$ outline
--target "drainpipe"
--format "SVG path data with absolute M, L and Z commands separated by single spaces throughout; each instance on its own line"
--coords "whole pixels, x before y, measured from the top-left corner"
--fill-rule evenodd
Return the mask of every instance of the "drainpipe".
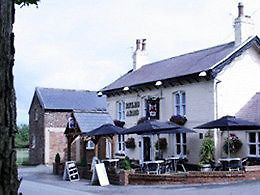
M 216 81 L 214 85 L 216 86 L 214 86 L 215 90 L 215 120 L 218 119 L 218 102 L 219 104 L 218 99 L 218 84 L 222 82 L 221 80 L 217 79 L 215 79 Z M 219 158 L 221 153 L 219 152 L 222 150 L 216 151 L 217 148 L 218 150 L 218 143 L 219 133 L 218 129 L 214 129 L 214 143 L 215 151 L 214 156 L 215 160 Z M 223 143 L 220 143 L 220 147 L 221 145 Z

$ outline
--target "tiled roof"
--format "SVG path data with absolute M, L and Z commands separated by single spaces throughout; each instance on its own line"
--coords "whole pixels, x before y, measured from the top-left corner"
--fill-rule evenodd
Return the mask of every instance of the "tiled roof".
M 109 124 L 113 124 L 112 118 L 111 117 L 108 113 L 104 112 L 74 112 L 73 114 L 78 125 L 82 133 L 85 133 L 95 129 L 99 127 L 104 124 L 111 123 Z
M 121 89 L 126 86 L 136 86 L 157 81 L 159 80 L 163 81 L 163 80 L 181 77 L 210 70 L 217 66 L 221 61 L 230 56 L 234 52 L 238 52 L 236 51 L 246 44 L 244 43 L 239 46 L 235 46 L 234 42 L 230 42 L 225 44 L 197 51 L 174 57 L 164 60 L 145 65 L 138 69 L 134 71 L 130 71 L 109 85 L 103 88 L 102 91 L 104 92 L 112 90 Z M 256 40 L 259 42 L 259 38 L 257 36 L 249 39 L 245 43 L 250 42 Z
M 40 88 L 36 87 L 36 93 L 39 99 L 40 103 L 43 107 L 44 109 L 59 110 L 75 110 L 96 111 L 105 111 L 106 109 L 106 98 L 104 97 L 98 97 L 95 91 L 77 90 L 60 89 L 48 88 Z
M 260 92 L 258 92 L 252 97 L 246 105 L 244 105 L 236 115 L 238 117 L 246 119 L 250 121 L 255 122 L 259 124 L 260 124 Z

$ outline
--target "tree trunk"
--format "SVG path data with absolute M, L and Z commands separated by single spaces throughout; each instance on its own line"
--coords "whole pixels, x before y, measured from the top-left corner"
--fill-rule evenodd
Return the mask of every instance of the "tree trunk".
M 14 0 L 0 0 L 0 195 L 13 195 L 17 194 L 19 183 L 17 176 L 16 153 L 14 147 L 14 138 L 16 130 L 16 112 L 15 95 L 13 83 L 13 75 L 12 71 L 14 63 L 14 34 L 12 33 L 12 29 L 14 21 Z

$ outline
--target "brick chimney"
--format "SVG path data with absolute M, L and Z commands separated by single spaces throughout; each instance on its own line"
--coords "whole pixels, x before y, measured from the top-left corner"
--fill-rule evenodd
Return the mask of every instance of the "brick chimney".
M 146 49 L 146 39 L 137 39 L 136 42 L 136 48 L 134 52 L 133 53 L 133 57 L 132 55 L 133 61 L 133 70 L 139 69 L 141 66 L 148 63 L 148 61 Z
M 234 21 L 235 40 L 235 45 L 239 45 L 240 44 L 250 37 L 250 36 L 254 35 L 254 24 L 250 16 L 244 15 L 244 5 L 240 2 L 238 5 L 238 16 Z

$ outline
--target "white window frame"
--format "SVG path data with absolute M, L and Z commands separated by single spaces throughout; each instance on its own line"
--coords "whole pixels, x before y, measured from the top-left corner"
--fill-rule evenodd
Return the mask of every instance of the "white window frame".
M 86 144 L 86 149 L 89 150 L 93 150 L 95 147 L 95 145 L 93 141 L 92 140 L 88 140 Z
M 121 153 L 120 154 L 125 152 L 125 136 L 123 135 L 118 135 L 117 138 L 117 153 Z
M 186 109 L 187 111 L 186 107 L 187 103 L 186 105 L 186 92 L 184 91 L 177 91 L 173 93 L 173 101 L 174 105 L 173 107 L 174 111 L 174 115 L 178 115 L 185 116 L 186 114 Z M 179 100 L 177 103 L 177 96 L 179 96 L 178 99 Z M 177 106 L 178 108 L 179 106 L 179 112 L 178 110 Z M 184 100 L 183 98 L 184 96 Z
M 177 134 L 172 134 L 173 137 L 174 147 L 175 145 L 174 150 L 174 155 L 176 156 L 180 156 L 185 157 L 187 156 L 187 134 L 185 133 L 179 133 L 180 135 L 180 142 L 178 143 L 177 140 Z M 177 146 L 179 145 L 180 147 L 180 153 L 178 153 Z M 185 140 L 186 142 L 184 142 L 184 138 L 183 140 L 184 134 L 186 134 L 186 140 Z M 184 155 L 184 145 L 186 148 L 186 152 Z
M 35 107 L 34 112 L 34 121 L 38 121 L 38 117 L 39 119 L 37 109 Z
M 36 146 L 36 136 L 34 135 L 32 135 L 32 140 L 31 147 L 33 150 Z
M 116 103 L 116 111 L 117 119 L 121 121 L 125 121 L 126 114 L 125 109 L 126 111 L 125 102 L 122 100 L 118 101 Z
M 247 133 L 247 142 L 248 156 L 251 157 L 260 157 L 260 131 L 250 131 L 248 132 Z M 256 154 L 250 154 L 250 145 L 255 145 L 256 149 Z M 255 142 L 250 142 L 249 138 L 249 134 L 252 133 L 256 134 L 255 135 Z

